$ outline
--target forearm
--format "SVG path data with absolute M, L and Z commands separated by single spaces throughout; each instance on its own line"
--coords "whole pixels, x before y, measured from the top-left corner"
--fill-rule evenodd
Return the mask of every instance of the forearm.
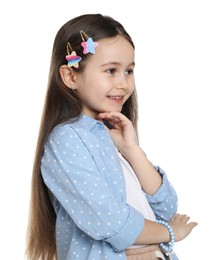
M 127 150 L 125 151 L 127 152 L 123 151 L 123 155 L 128 161 L 131 165 L 138 178 L 142 188 L 147 194 L 152 195 L 158 190 L 162 183 L 162 179 L 160 175 L 156 170 L 152 164 L 147 158 L 142 149 L 137 145 Z
M 155 222 L 146 219 L 144 220 L 145 222 L 144 227 L 142 231 L 135 241 L 135 244 L 139 245 L 140 244 L 155 244 L 163 242 L 169 242 L 170 240 L 170 236 L 167 228 L 164 226 Z
M 197 226 L 197 222 L 189 222 L 190 218 L 190 217 L 185 214 L 176 214 L 173 218 L 167 225 L 167 227 L 164 227 L 166 223 L 162 224 L 163 223 L 159 224 L 155 222 L 145 219 L 144 227 L 143 228 L 141 232 L 137 238 L 134 244 L 150 244 L 163 243 L 167 243 L 172 240 L 170 228 L 172 231 L 172 235 L 175 242 L 182 240 L 188 236 L 191 232 L 194 227 Z

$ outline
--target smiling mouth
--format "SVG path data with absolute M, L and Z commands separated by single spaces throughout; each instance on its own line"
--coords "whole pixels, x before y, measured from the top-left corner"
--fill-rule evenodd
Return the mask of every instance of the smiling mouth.
M 110 99 L 116 101 L 122 101 L 123 100 L 123 96 L 106 96 Z

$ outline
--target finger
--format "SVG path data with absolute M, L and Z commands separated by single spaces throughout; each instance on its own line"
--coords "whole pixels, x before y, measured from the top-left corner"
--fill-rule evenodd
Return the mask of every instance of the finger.
M 178 213 L 174 216 L 173 220 L 176 221 L 183 222 L 187 223 L 189 221 L 190 217 L 185 214 L 178 214 Z
M 172 221 L 175 221 L 180 218 L 180 214 L 178 213 L 176 213 L 172 219 Z
M 119 117 L 111 116 L 110 117 L 106 117 L 107 119 L 112 121 L 114 123 L 121 123 L 122 122 L 120 118 Z
M 99 114 L 98 114 L 97 118 L 100 120 L 104 120 L 102 119 L 109 121 L 111 123 L 116 124 L 121 122 L 121 121 L 120 117 L 116 115 L 116 116 L 111 113 L 101 113 Z
M 113 117 L 112 115 L 108 115 L 108 113 L 99 113 L 97 117 L 99 121 L 103 122 L 106 127 L 110 129 L 116 128 L 114 129 L 120 129 L 122 128 L 121 121 L 117 118 Z
M 97 116 L 98 119 L 100 120 L 105 119 L 105 115 L 108 113 L 99 113 Z
M 188 230 L 189 230 L 188 234 L 190 234 L 190 232 L 199 224 L 195 222 L 191 222 L 187 224 Z
M 196 222 L 191 222 L 187 224 L 188 228 L 189 226 L 191 230 L 197 226 L 199 224 Z
M 126 125 L 127 127 L 128 122 L 126 120 L 122 120 L 118 117 L 110 115 L 107 116 L 106 114 L 105 119 L 105 120 L 109 122 L 111 124 L 112 124 L 115 129 L 123 129 Z
M 190 217 L 186 215 L 180 215 L 180 221 L 183 222 L 187 223 L 189 221 Z
M 126 119 L 128 118 L 121 113 L 119 112 L 110 112 L 108 113 L 100 113 L 99 116 L 102 116 L 107 119 L 112 120 L 115 122 L 120 122 L 129 120 L 130 119 Z

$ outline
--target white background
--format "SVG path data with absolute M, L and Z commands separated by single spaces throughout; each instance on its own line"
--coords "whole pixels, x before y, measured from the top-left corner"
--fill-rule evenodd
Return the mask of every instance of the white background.
M 123 24 L 134 40 L 136 47 L 136 79 L 139 103 L 139 121 L 140 143 L 152 162 L 161 166 L 167 173 L 179 196 L 179 212 L 188 214 L 199 224 L 186 240 L 176 243 L 175 248 L 180 260 L 211 259 L 216 245 L 216 238 L 212 238 L 217 233 L 215 213 L 216 209 L 216 186 L 215 177 L 217 170 L 216 164 L 217 130 L 216 114 L 217 110 L 216 94 L 217 82 L 217 11 L 215 1 L 172 0 L 132 1 L 111 0 L 67 1 L 48 0 L 40 1 L 1 1 L 0 12 L 0 55 L 1 95 L 0 100 L 1 140 L 1 183 L 0 188 L 1 196 L 0 231 L 1 243 L 0 258 L 6 260 L 23 260 L 30 194 L 31 173 L 36 142 L 46 88 L 52 46 L 55 35 L 60 26 L 71 18 L 84 13 L 100 13 L 111 16 Z

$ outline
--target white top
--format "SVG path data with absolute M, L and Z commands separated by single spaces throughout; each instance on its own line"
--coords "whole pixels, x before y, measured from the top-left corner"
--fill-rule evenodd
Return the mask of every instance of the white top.
M 131 166 L 125 158 L 118 152 L 118 154 L 124 174 L 126 186 L 126 191 L 127 203 L 131 206 L 138 210 L 141 214 L 143 214 L 144 218 L 147 219 L 154 221 L 156 220 L 156 218 L 153 211 L 150 206 L 148 202 L 144 192 L 142 189 L 138 179 L 136 175 Z M 129 248 L 133 248 L 141 246 L 133 246 Z

